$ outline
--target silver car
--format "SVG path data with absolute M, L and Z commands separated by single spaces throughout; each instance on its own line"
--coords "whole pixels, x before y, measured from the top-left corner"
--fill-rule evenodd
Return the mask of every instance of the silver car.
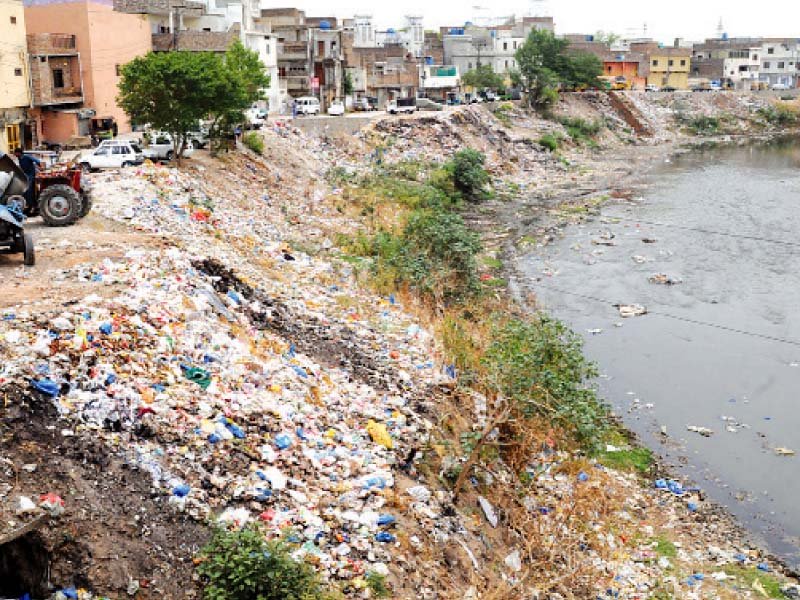
M 439 111 L 443 110 L 443 105 L 427 98 L 417 98 L 416 103 L 418 110 L 433 111 Z

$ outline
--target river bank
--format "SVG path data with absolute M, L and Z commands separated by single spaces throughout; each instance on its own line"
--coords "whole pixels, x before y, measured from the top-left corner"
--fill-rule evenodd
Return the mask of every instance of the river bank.
M 40 266 L 23 270 L 4 258 L 3 341 L 2 484 L 3 545 L 17 549 L 8 556 L 38 557 L 22 570 L 13 560 L 3 566 L 0 593 L 23 594 L 22 584 L 39 585 L 33 596 L 45 597 L 44 575 L 56 589 L 83 588 L 82 597 L 189 598 L 203 594 L 192 565 L 212 523 L 259 523 L 269 537 L 288 528 L 298 557 L 314 565 L 332 590 L 346 597 L 377 597 L 368 580 L 382 580 L 395 598 L 644 597 L 776 597 L 793 584 L 761 550 L 735 534 L 728 519 L 699 493 L 648 469 L 614 468 L 580 451 L 545 422 L 531 432 L 522 475 L 499 453 L 483 454 L 457 499 L 452 488 L 494 406 L 460 378 L 443 337 L 442 320 L 404 290 L 382 294 L 360 277 L 369 261 L 344 249 L 345 243 L 404 216 L 404 187 L 362 187 L 360 178 L 388 165 L 406 172 L 391 179 L 416 184 L 411 162 L 441 164 L 466 145 L 485 151 L 499 197 L 471 212 L 486 220 L 499 205 L 513 220 L 535 218 L 512 201 L 530 190 L 547 202 L 603 179 L 615 190 L 641 149 L 655 156 L 664 146 L 635 138 L 600 96 L 564 100 L 572 117 L 608 116 L 597 143 L 632 153 L 603 153 L 564 138 L 556 153 L 538 143 L 545 134 L 569 136 L 564 124 L 510 109 L 498 115 L 483 106 L 432 117 L 380 120 L 356 137 L 312 139 L 284 124 L 265 131 L 266 157 L 241 152 L 220 160 L 199 155 L 180 170 L 153 166 L 95 175 L 96 209 L 84 223 L 66 230 L 36 229 Z M 497 236 L 487 232 L 479 276 L 488 297 L 501 297 L 500 267 L 490 260 L 508 240 L 522 242 L 509 222 Z M 22 501 L 51 493 L 64 500 L 63 512 L 32 508 Z

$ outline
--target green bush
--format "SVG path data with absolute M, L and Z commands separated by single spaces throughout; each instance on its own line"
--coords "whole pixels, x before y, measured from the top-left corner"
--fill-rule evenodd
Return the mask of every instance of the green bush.
M 318 576 L 310 565 L 295 560 L 291 557 L 289 548 L 281 541 L 266 541 L 258 529 L 251 527 L 237 531 L 217 530 L 209 543 L 201 550 L 198 571 L 204 584 L 203 596 L 207 600 L 324 600 L 325 595 Z
M 411 214 L 407 224 L 399 236 L 384 232 L 376 235 L 373 241 L 373 254 L 376 258 L 375 268 L 379 281 L 395 285 L 407 285 L 426 299 L 448 303 L 453 300 L 463 298 L 475 292 L 478 288 L 476 257 L 481 248 L 478 236 L 467 227 L 459 214 L 437 210 L 418 210 Z
M 721 120 L 717 117 L 701 115 L 699 116 L 685 118 L 684 122 L 689 130 L 696 135 L 711 135 L 720 132 Z
M 581 143 L 591 141 L 600 131 L 602 127 L 601 123 L 597 121 L 589 121 L 575 117 L 562 116 L 557 119 L 565 128 L 568 134 L 573 141 L 577 143 Z
M 375 598 L 388 598 L 392 595 L 386 584 L 385 578 L 386 577 L 375 572 L 368 572 L 365 578 L 367 585 Z
M 488 194 L 486 189 L 490 179 L 484 167 L 486 155 L 473 149 L 466 149 L 455 153 L 450 164 L 452 171 L 454 186 L 467 201 L 476 202 L 486 199 Z
M 262 155 L 264 151 L 264 141 L 262 137 L 256 132 L 250 132 L 245 134 L 242 141 L 245 146 L 257 154 Z
M 759 109 L 758 113 L 770 124 L 781 127 L 788 127 L 796 125 L 800 122 L 800 116 L 799 111 L 781 103 L 764 108 Z
M 539 145 L 547 149 L 548 151 L 553 152 L 559 148 L 560 142 L 559 138 L 555 135 L 549 133 L 542 136 L 538 141 Z
M 582 354 L 582 339 L 560 322 L 541 312 L 525 319 L 513 318 L 499 322 L 493 327 L 492 340 L 483 358 L 489 384 L 510 401 L 526 416 L 544 416 L 571 432 L 584 447 L 594 449 L 599 445 L 608 428 L 607 411 L 593 389 L 587 387 L 587 381 L 597 375 L 595 367 Z

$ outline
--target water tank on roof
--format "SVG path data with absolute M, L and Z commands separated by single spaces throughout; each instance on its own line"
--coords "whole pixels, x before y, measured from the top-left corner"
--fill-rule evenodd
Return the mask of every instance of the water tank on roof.
M 325 20 L 323 20 L 322 22 L 321 20 L 319 27 L 323 30 L 329 30 L 331 29 L 331 25 L 329 21 Z
M 722 39 L 724 41 L 728 41 L 728 34 L 723 32 L 721 40 Z
M 474 24 L 470 21 L 466 21 L 464 25 L 466 27 L 472 26 Z
M 425 64 L 428 65 L 432 65 L 434 64 L 434 60 L 432 56 L 426 56 L 425 59 Z
M 393 28 L 389 28 L 388 30 L 387 28 L 387 33 L 390 34 L 395 34 L 396 32 L 397 31 Z

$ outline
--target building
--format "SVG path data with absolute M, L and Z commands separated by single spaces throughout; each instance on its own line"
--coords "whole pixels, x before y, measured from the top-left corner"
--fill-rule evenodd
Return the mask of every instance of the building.
M 373 24 L 373 16 L 361 14 L 354 17 L 352 21 L 352 25 L 354 32 L 353 47 L 358 48 L 369 48 L 389 46 L 401 46 L 416 57 L 422 57 L 425 45 L 425 30 L 422 16 L 414 15 L 409 15 L 405 17 L 404 27 L 399 29 L 391 28 L 384 30 L 376 30 Z
M 23 145 L 27 134 L 26 122 L 27 118 L 26 109 L 30 105 L 29 84 L 29 66 L 27 52 L 24 6 L 21 0 L 4 0 L 0 5 L 0 151 L 8 153 Z
M 427 64 L 422 67 L 420 75 L 420 91 L 428 98 L 444 103 L 457 97 L 461 86 L 460 75 L 457 67 L 449 65 L 429 65 Z
M 487 27 L 466 24 L 462 27 L 445 27 L 440 30 L 443 46 L 444 64 L 455 66 L 461 75 L 482 65 L 490 64 L 496 73 L 505 73 L 516 68 L 516 52 L 525 42 L 531 31 L 536 30 L 554 31 L 552 17 L 525 17 L 510 20 L 506 24 Z
M 312 75 L 312 91 L 320 100 L 322 110 L 326 110 L 334 100 L 342 98 L 344 77 L 343 64 L 343 32 L 338 23 L 337 19 L 333 17 L 307 19 L 309 42 L 309 56 Z
M 793 89 L 799 87 L 800 77 L 800 39 L 781 39 L 769 38 L 762 41 L 761 54 L 761 64 L 759 72 L 759 81 L 770 87 L 777 85 L 784 86 Z
M 661 88 L 670 87 L 680 90 L 689 90 L 689 78 L 691 70 L 692 51 L 687 48 L 676 46 L 667 47 L 653 41 L 638 41 L 629 43 L 631 52 L 643 55 L 646 59 L 640 72 L 641 75 L 647 78 L 647 84 Z
M 762 49 L 762 40 L 753 38 L 727 38 L 724 34 L 722 38 L 709 39 L 702 43 L 694 45 L 692 57 L 692 77 L 719 81 L 723 87 L 740 90 L 756 89 L 759 85 Z
M 279 92 L 283 105 L 281 110 L 287 110 L 290 98 L 312 95 L 313 89 L 309 28 L 304 11 L 292 8 L 275 8 L 271 9 L 262 9 L 256 20 L 257 27 L 270 32 L 275 37 L 277 54 L 276 61 L 279 80 Z
M 150 28 L 145 16 L 115 12 L 110 2 L 94 0 L 25 0 L 25 17 L 26 29 L 34 41 L 40 40 L 43 46 L 37 48 L 39 62 L 55 65 L 59 58 L 68 60 L 71 66 L 78 60 L 82 77 L 79 90 L 83 97 L 83 102 L 55 103 L 47 100 L 46 87 L 40 90 L 37 124 L 37 136 L 40 141 L 63 143 L 73 136 L 89 134 L 91 118 L 113 119 L 120 133 L 131 131 L 131 125 L 127 116 L 116 102 L 121 66 L 150 51 L 152 42 Z M 52 84 L 68 82 L 60 79 L 51 68 Z M 77 79 L 73 77 L 71 91 L 77 92 Z M 73 101 L 79 97 L 75 94 L 65 96 Z M 61 50 L 70 51 L 64 56 L 57 56 Z M 60 43 L 75 47 L 58 48 Z M 62 68 L 62 77 L 66 77 L 67 70 Z

